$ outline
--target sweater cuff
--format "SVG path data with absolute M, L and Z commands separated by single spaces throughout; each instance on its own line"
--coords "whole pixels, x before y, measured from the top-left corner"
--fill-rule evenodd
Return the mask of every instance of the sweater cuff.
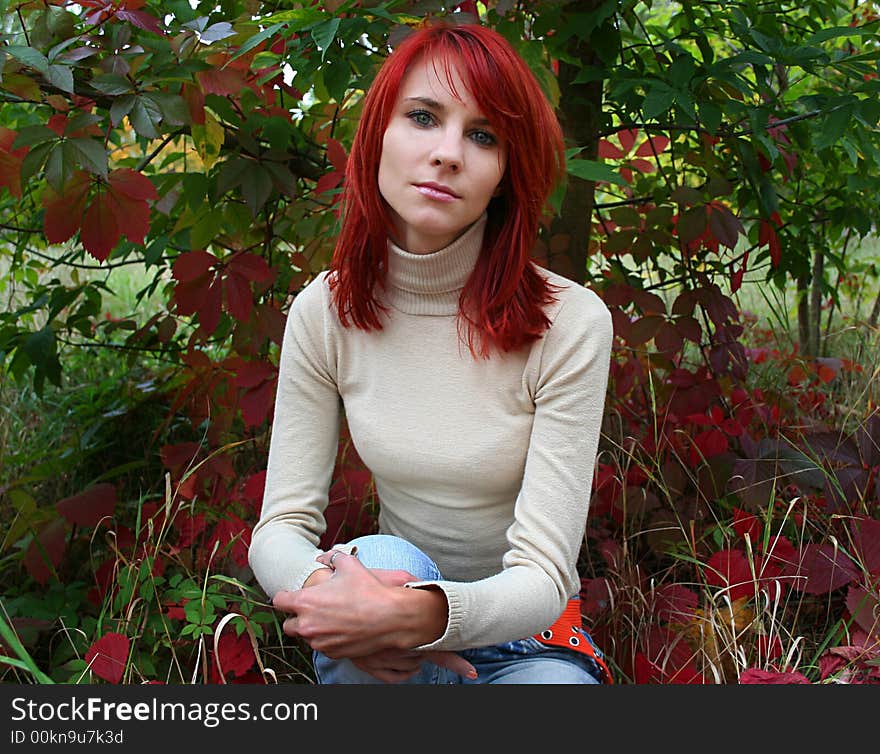
M 415 582 L 408 582 L 404 586 L 408 588 L 427 588 L 431 587 L 440 589 L 445 595 L 448 607 L 446 628 L 443 634 L 433 642 L 415 647 L 416 651 L 445 649 L 448 645 L 457 643 L 460 638 L 463 613 L 462 604 L 459 594 L 450 588 L 449 582 L 435 581 L 419 581 Z

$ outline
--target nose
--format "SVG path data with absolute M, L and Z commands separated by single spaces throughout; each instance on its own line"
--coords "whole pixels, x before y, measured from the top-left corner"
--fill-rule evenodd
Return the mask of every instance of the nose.
M 461 139 L 448 131 L 446 133 L 438 134 L 438 139 L 431 150 L 430 159 L 432 165 L 439 168 L 445 168 L 454 173 L 459 171 L 463 164 L 463 153 Z

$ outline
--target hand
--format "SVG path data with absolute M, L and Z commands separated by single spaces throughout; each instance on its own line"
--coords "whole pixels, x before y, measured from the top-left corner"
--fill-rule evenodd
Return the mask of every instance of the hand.
M 382 681 L 389 683 L 399 683 L 407 680 L 419 672 L 422 664 L 427 661 L 451 670 L 459 675 L 474 679 L 478 676 L 473 665 L 454 652 L 441 651 L 382 650 L 366 656 L 350 659 L 356 667 Z
M 315 649 L 334 659 L 363 657 L 385 649 L 405 650 L 434 640 L 442 634 L 446 618 L 445 595 L 418 589 L 401 589 L 400 585 L 413 580 L 412 575 L 402 571 L 368 570 L 356 557 L 343 553 L 321 555 L 318 560 L 327 566 L 333 555 L 334 573 L 319 583 L 293 592 L 285 591 L 277 593 L 273 600 L 274 607 L 292 614 L 284 621 L 283 630 L 287 635 L 303 638 Z

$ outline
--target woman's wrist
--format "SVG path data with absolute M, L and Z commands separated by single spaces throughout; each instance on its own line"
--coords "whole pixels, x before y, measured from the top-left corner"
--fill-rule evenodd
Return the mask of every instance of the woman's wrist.
M 429 586 L 412 588 L 404 587 L 396 590 L 398 595 L 398 608 L 401 619 L 401 649 L 408 649 L 432 643 L 441 637 L 445 633 L 448 622 L 448 604 L 445 593 L 439 587 Z
M 321 567 L 312 572 L 305 580 L 303 583 L 303 588 L 314 586 L 321 584 L 328 580 L 333 575 L 333 570 L 326 567 Z

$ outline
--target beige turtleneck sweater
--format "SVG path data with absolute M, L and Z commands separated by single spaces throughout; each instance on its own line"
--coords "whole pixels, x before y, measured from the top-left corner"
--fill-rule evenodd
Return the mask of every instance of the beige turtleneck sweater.
M 547 270 L 540 272 L 562 289 L 547 310 L 552 325 L 541 339 L 518 352 L 476 361 L 460 338 L 457 325 L 459 295 L 480 254 L 485 215 L 460 238 L 435 254 L 410 254 L 389 242 L 388 286 L 382 300 L 392 307 L 381 332 L 342 327 L 333 307 L 325 273 L 318 275 L 295 299 L 289 313 L 283 346 L 262 513 L 250 545 L 250 565 L 267 594 L 298 589 L 315 568 L 337 448 L 340 417 L 344 409 L 355 447 L 373 475 L 380 503 L 379 530 L 408 539 L 435 560 L 445 580 L 435 583 L 445 592 L 449 606 L 447 630 L 430 648 L 456 650 L 500 643 L 535 634 L 552 624 L 580 586 L 576 563 L 584 533 L 608 375 L 612 333 L 610 313 L 595 293 Z

